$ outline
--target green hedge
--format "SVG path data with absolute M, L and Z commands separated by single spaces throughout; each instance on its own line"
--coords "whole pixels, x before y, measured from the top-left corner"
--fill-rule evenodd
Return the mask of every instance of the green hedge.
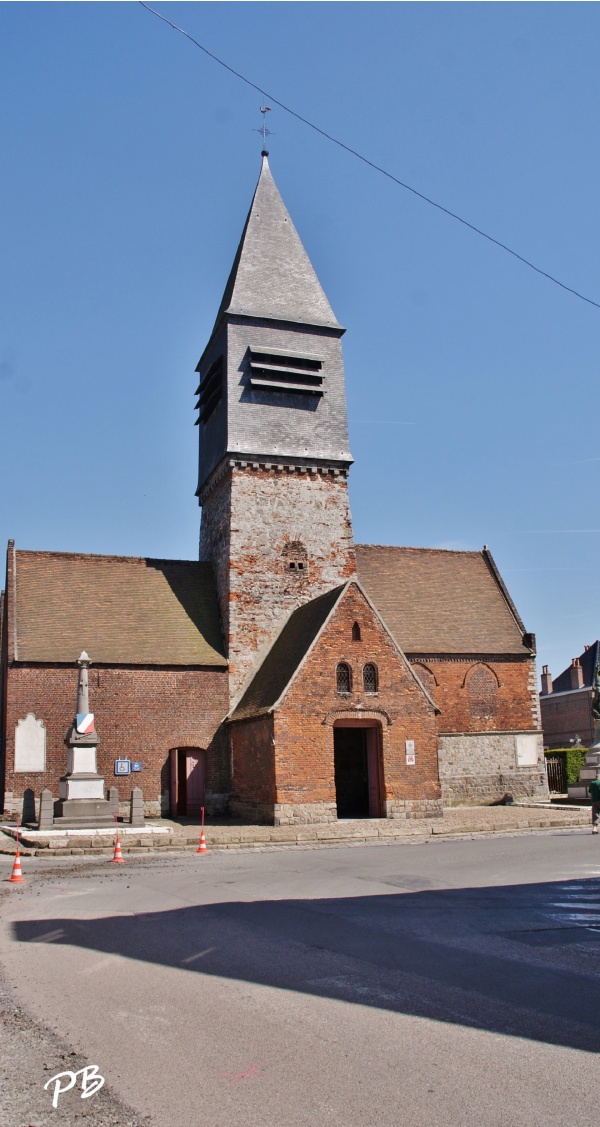
M 587 749 L 583 747 L 569 747 L 552 749 L 545 752 L 545 756 L 559 756 L 564 758 L 567 780 L 567 785 L 572 785 L 576 784 L 579 778 L 580 772 L 585 763 L 585 753 Z

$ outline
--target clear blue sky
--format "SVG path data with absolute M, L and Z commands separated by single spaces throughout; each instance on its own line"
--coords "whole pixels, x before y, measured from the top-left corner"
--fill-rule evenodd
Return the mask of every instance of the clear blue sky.
M 18 547 L 191 558 L 197 555 L 195 368 L 214 318 L 260 168 L 260 97 L 135 3 L 56 3 L 0 4 L 0 83 L 2 90 L 0 209 L 0 448 L 2 495 L 0 542 L 14 537 Z M 344 339 L 352 452 L 351 499 L 357 541 L 476 549 L 489 544 L 528 628 L 538 635 L 539 657 L 555 674 L 600 633 L 597 574 L 600 545 L 598 416 L 600 310 L 579 301 L 377 174 L 281 111 L 270 114 L 272 171 L 336 314 L 349 330 Z M 586 3 L 172 3 L 156 0 L 157 8 L 266 90 L 396 174 L 600 303 L 599 5 Z

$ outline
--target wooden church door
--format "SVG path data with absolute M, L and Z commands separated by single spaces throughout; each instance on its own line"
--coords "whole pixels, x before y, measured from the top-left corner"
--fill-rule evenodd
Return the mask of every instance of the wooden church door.
M 171 787 L 170 802 L 171 816 L 198 817 L 205 800 L 205 751 L 197 748 L 177 748 L 170 751 L 170 765 Z

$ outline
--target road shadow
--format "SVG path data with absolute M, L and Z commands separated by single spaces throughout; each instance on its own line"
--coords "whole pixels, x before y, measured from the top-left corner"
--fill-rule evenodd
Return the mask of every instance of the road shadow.
M 179 968 L 198 984 L 198 976 L 219 976 L 363 1005 L 595 1052 L 600 1049 L 600 979 L 597 975 L 600 952 L 600 881 L 591 880 L 468 889 L 410 891 L 359 897 L 227 902 L 162 911 L 94 918 L 26 919 L 13 924 L 13 936 L 21 943 L 47 943 L 119 955 L 135 961 Z M 565 955 L 568 967 L 557 965 L 557 947 Z M 402 886 L 404 879 L 385 881 Z

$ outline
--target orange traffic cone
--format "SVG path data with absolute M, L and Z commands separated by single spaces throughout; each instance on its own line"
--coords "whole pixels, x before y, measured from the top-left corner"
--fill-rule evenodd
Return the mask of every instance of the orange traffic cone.
M 118 835 L 117 835 L 115 843 L 114 854 L 111 863 L 124 864 L 124 860 L 121 852 L 121 848 L 120 841 Z
M 20 855 L 17 847 L 17 850 L 11 875 L 8 879 L 7 883 L 24 883 L 24 878 L 21 869 Z
M 196 851 L 198 853 L 207 853 L 207 847 L 205 837 L 204 830 L 202 829 L 200 834 L 199 845 Z

